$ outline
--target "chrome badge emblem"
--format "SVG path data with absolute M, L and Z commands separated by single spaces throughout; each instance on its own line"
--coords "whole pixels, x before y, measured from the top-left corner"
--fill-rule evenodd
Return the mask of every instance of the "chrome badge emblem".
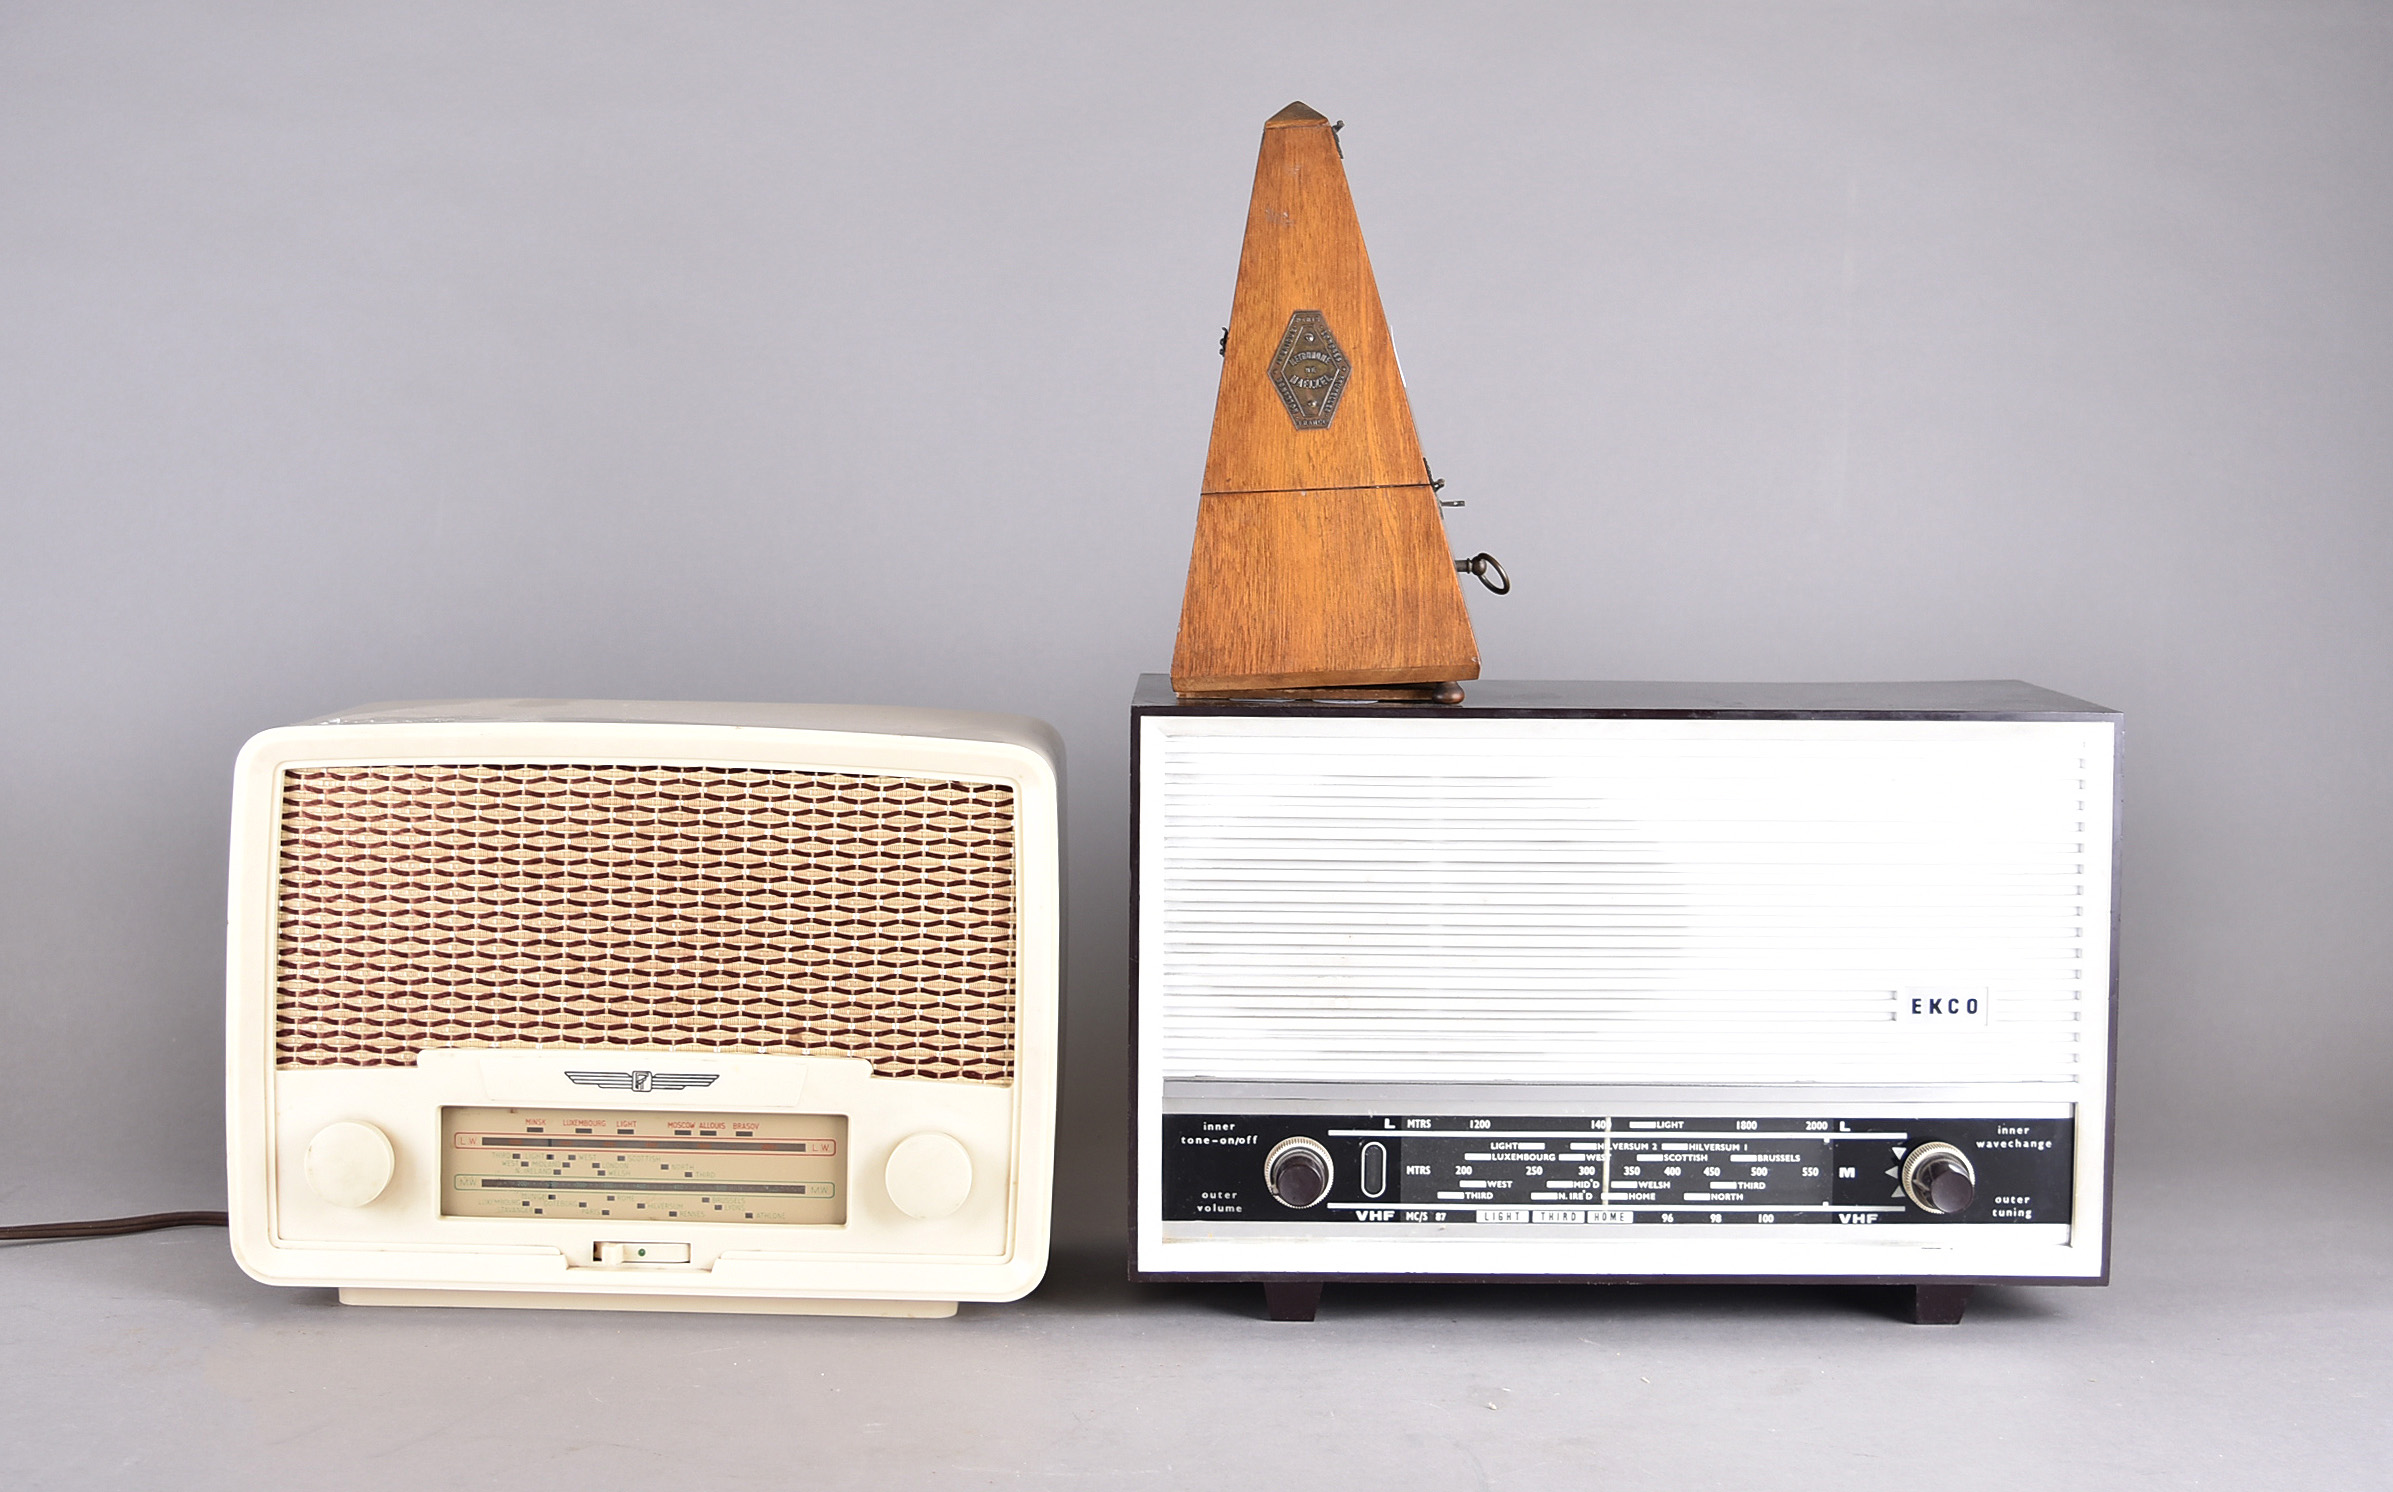
M 567 1071 L 566 1076 L 577 1085 L 638 1092 L 671 1091 L 709 1086 L 717 1080 L 719 1073 L 665 1073 L 637 1070 L 624 1072 L 586 1071 Z
M 1350 372 L 1350 363 L 1319 310 L 1298 310 L 1293 314 L 1272 363 L 1269 374 L 1297 429 L 1326 429 L 1330 425 Z

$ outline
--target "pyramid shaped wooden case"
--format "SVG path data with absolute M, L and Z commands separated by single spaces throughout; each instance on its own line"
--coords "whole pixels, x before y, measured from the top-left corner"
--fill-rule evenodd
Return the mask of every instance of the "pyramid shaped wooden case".
M 1475 642 L 1331 125 L 1300 102 L 1275 115 L 1264 128 L 1231 317 L 1189 575 L 1171 676 L 1175 692 L 1197 695 L 1459 681 L 1479 675 Z

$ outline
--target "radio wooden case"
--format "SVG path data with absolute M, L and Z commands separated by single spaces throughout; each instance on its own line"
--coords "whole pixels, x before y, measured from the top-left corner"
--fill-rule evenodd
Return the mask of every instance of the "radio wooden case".
M 1988 1282 L 2103 1283 L 2109 1242 L 2118 714 L 2026 684 L 1732 685 L 1478 683 L 1460 707 L 1187 699 L 1150 674 L 1134 700 L 1133 1277 L 1266 1282 L 1275 1315 L 1308 1319 L 1323 1280 L 1844 1281 L 1912 1286 L 1919 1320 L 1957 1320 L 1968 1286 Z
M 227 1100 L 231 1240 L 239 1264 L 264 1283 L 337 1287 L 347 1302 L 946 1315 L 962 1300 L 1012 1300 L 1036 1285 L 1047 1261 L 1057 1049 L 1059 742 L 1039 721 L 931 710 L 487 699 L 373 706 L 255 737 L 236 766 L 229 910 Z

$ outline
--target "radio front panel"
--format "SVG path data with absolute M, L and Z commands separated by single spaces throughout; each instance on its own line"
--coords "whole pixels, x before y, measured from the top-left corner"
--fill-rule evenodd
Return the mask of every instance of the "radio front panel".
M 1252 1114 L 1170 1112 L 1164 1118 L 1162 1210 L 1165 1238 L 1208 1238 L 1225 1222 L 1279 1226 L 1303 1221 L 1357 1230 L 1506 1227 L 1571 1228 L 1939 1224 L 2010 1226 L 2070 1222 L 2073 1190 L 2072 1126 L 2067 1118 L 1699 1116 Z M 1905 1159 L 1930 1144 L 1956 1150 L 1968 1186 L 1959 1206 L 1943 1207 L 1915 1174 L 1906 1185 Z M 1271 1155 L 1304 1143 L 1317 1146 L 1328 1173 L 1324 1189 L 1293 1196 L 1273 1184 Z
M 1014 1097 L 1005 1087 L 882 1079 L 854 1059 L 654 1053 L 427 1051 L 414 1069 L 277 1072 L 268 1239 L 282 1267 L 344 1271 L 349 1283 L 447 1269 L 496 1285 L 539 1277 L 580 1288 L 636 1290 L 635 1271 L 592 1272 L 608 1243 L 677 1245 L 689 1288 L 727 1289 L 730 1278 L 768 1258 L 853 1294 L 912 1260 L 982 1282 L 1008 1274 L 1022 1245 Z M 326 1152 L 362 1129 L 383 1137 L 390 1156 L 379 1191 L 364 1200 L 327 1194 Z M 944 1209 L 905 1210 L 918 1162 L 899 1152 L 924 1134 L 961 1154 L 964 1188 Z
M 1780 686 L 1781 708 L 1736 700 L 1738 687 L 1481 684 L 1459 708 L 1179 700 L 1151 685 L 1136 707 L 1135 1274 L 1158 1277 L 1389 1277 L 2101 1279 L 2106 1272 L 2117 718 L 2026 686 Z

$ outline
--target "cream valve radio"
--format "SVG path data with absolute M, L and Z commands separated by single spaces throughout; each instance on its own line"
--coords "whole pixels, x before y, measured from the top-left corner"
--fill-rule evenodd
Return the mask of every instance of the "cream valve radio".
M 254 737 L 236 766 L 229 931 L 227 1096 L 232 1242 L 240 1266 L 264 1283 L 337 1287 L 346 1302 L 940 1316 L 965 1300 L 1013 1300 L 1036 1286 L 1047 1260 L 1057 1059 L 1060 745 L 1049 727 L 1020 717 L 858 707 L 483 699 L 372 706 Z

